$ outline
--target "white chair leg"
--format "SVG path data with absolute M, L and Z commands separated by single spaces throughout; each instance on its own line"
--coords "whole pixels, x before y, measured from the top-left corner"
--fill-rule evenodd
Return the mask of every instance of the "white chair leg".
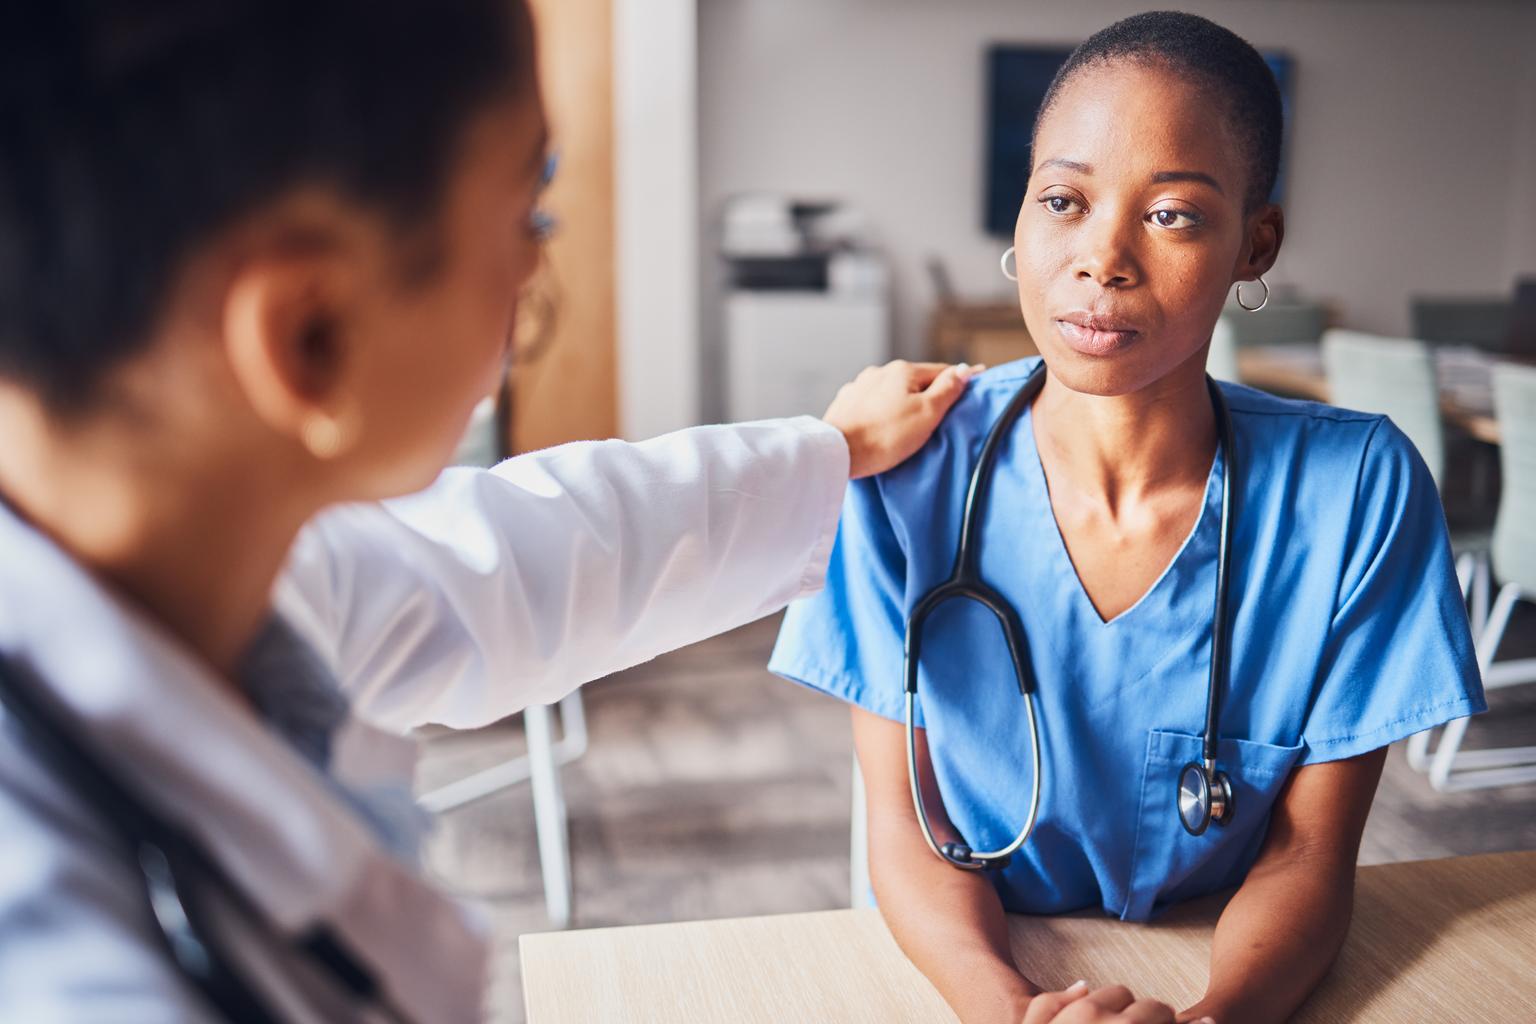
M 562 766 L 584 755 L 588 745 L 588 735 L 581 692 L 578 688 L 560 701 L 558 705 L 561 721 L 561 739 L 555 743 L 556 762 Z
M 1479 670 L 1484 675 L 1488 674 L 1507 627 L 1515 605 L 1521 599 L 1522 589 L 1518 584 L 1508 583 L 1500 589 L 1484 628 L 1476 637 L 1476 650 Z
M 1408 764 L 1414 770 L 1422 773 L 1428 770 L 1431 759 L 1431 754 L 1429 748 L 1429 741 L 1434 730 L 1430 728 L 1408 738 L 1405 751 Z
M 1486 628 L 1490 613 L 1490 598 L 1492 587 L 1491 560 L 1487 551 L 1476 554 L 1474 562 L 1471 587 L 1471 606 L 1470 619 L 1474 638 L 1480 637 Z
M 855 755 L 852 762 L 852 785 L 850 843 L 850 907 L 857 909 L 866 907 L 870 904 L 869 887 L 867 820 L 866 793 L 861 770 Z
M 433 814 L 442 814 L 497 794 L 511 787 L 529 781 L 531 774 L 529 758 L 520 755 L 421 795 L 417 803 Z M 556 765 L 565 765 L 582 756 L 587 749 L 588 737 L 581 693 L 578 689 L 561 700 L 558 706 L 562 723 L 562 737 L 552 745 Z
M 1500 591 L 1484 628 L 1476 639 L 1477 660 L 1480 673 L 1486 676 L 1509 622 L 1514 606 L 1520 597 L 1521 588 L 1514 584 L 1506 584 Z M 1469 718 L 1461 718 L 1447 724 L 1440 742 L 1430 762 L 1429 779 L 1432 786 L 1439 791 L 1460 787 L 1451 785 L 1452 770 L 1469 722 Z
M 567 928 L 571 922 L 573 891 L 568 841 L 567 816 L 558 769 L 554 755 L 552 729 L 553 710 L 547 706 L 532 706 L 523 711 L 527 732 L 529 765 L 539 852 L 549 920 L 556 928 Z
M 1491 584 L 1490 560 L 1487 552 L 1465 551 L 1456 558 L 1455 569 L 1464 603 L 1469 609 L 1470 630 L 1475 642 L 1480 638 L 1487 625 Z M 1408 764 L 1415 771 L 1428 772 L 1434 756 L 1429 746 L 1434 730 L 1429 729 L 1408 738 L 1405 751 Z
M 1451 769 L 1470 720 L 1465 717 L 1447 723 L 1439 744 L 1431 760 L 1428 772 L 1429 780 L 1432 787 L 1439 791 L 1447 791 Z
M 523 756 L 513 758 L 422 795 L 417 799 L 420 806 L 434 814 L 443 814 L 494 795 L 530 779 L 529 758 Z
M 1481 636 L 1488 620 L 1491 585 L 1491 570 L 1489 554 L 1485 551 L 1465 551 L 1456 558 L 1455 569 L 1464 603 L 1469 606 L 1469 621 L 1474 640 Z

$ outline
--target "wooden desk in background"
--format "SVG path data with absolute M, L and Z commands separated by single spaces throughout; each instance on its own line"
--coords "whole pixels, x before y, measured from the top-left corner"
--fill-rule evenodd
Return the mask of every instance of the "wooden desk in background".
M 935 359 L 993 366 L 1039 353 L 1015 304 L 1000 303 L 993 305 L 955 305 L 936 308 L 929 325 L 931 351 Z M 1241 347 L 1237 354 L 1239 377 L 1245 383 L 1268 391 L 1325 402 L 1330 401 L 1320 346 L 1315 343 L 1282 343 Z M 1442 369 L 1464 380 L 1442 387 L 1441 408 L 1444 418 L 1481 442 L 1497 445 L 1501 439 L 1497 422 L 1490 409 L 1488 369 L 1492 361 L 1459 348 L 1441 352 Z
M 929 323 L 929 343 L 935 359 L 948 362 L 963 362 L 995 366 L 1038 353 L 1016 301 L 991 304 L 956 304 L 940 306 L 934 310 Z
M 524 935 L 521 940 L 522 975 L 529 1024 L 747 1022 L 813 1024 L 939 1022 L 955 1019 L 935 990 L 903 956 L 875 910 L 849 910 L 745 919 Z M 1353 925 L 1338 963 L 1294 1020 L 1306 1024 L 1341 1022 L 1525 1022 L 1536 1014 L 1536 851 L 1367 867 L 1359 870 Z M 1099 914 L 1009 918 L 1014 955 L 1038 983 L 1062 987 L 1082 976 L 1094 983 L 1124 983 L 1140 994 L 1187 1006 L 1204 992 L 1211 935 L 1222 901 L 1203 900 L 1176 909 L 1152 924 L 1126 924 Z
M 1238 374 L 1242 382 L 1261 389 L 1322 402 L 1329 402 L 1329 392 L 1320 347 L 1313 342 L 1239 348 L 1237 355 Z M 1491 385 L 1489 375 L 1492 359 L 1467 355 L 1463 349 L 1441 354 L 1442 375 L 1458 378 L 1454 384 L 1443 379 L 1440 405 L 1442 416 L 1477 440 L 1496 445 L 1500 443 L 1499 426 L 1491 411 Z

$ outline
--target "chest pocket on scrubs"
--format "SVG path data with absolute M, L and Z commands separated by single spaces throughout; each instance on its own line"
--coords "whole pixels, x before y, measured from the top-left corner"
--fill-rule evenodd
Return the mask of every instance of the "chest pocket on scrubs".
M 1176 808 L 1177 779 L 1182 766 L 1201 757 L 1202 741 L 1199 735 L 1154 730 L 1149 733 L 1127 902 L 1121 917 L 1127 920 L 1144 920 L 1164 906 L 1236 884 L 1255 859 L 1267 829 L 1271 808 L 1302 747 L 1286 746 L 1222 737 L 1218 746 L 1218 766 L 1228 774 L 1234 791 L 1235 818 L 1225 826 L 1213 824 L 1200 836 L 1191 836 L 1182 826 Z

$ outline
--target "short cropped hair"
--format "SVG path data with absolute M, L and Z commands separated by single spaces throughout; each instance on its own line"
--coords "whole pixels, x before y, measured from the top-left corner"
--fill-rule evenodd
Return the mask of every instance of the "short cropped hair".
M 1281 95 L 1274 74 L 1258 51 L 1235 33 L 1203 17 L 1182 12 L 1156 11 L 1125 18 L 1094 34 L 1075 49 L 1055 75 L 1044 97 L 1034 128 L 1035 135 L 1067 82 L 1088 68 L 1126 61 L 1166 69 L 1203 87 L 1224 104 L 1231 125 L 1244 148 L 1248 170 L 1246 208 L 1250 211 L 1264 204 L 1273 191 L 1280 167 L 1283 124 Z

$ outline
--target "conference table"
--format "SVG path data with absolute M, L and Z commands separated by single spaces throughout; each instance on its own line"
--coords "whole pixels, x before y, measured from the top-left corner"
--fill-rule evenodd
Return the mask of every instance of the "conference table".
M 571 1024 L 590 1021 L 681 1024 L 712 1022 L 871 1022 L 951 1022 L 956 1019 L 932 986 L 903 956 L 875 910 L 865 909 L 525 935 L 519 940 L 528 1024 Z M 1371 866 L 1359 869 L 1352 929 L 1333 969 L 1293 1019 L 1301 1024 L 1344 1022 L 1508 1022 L 1536 1020 L 1536 851 Z M 1184 904 L 1149 924 L 1125 923 L 1095 912 L 1053 917 L 1010 916 L 1013 957 L 1041 984 L 1062 988 L 1081 977 L 1093 983 L 1125 983 L 1135 992 L 1185 1007 L 1199 998 L 1206 983 L 1212 930 L 1226 896 Z
M 1447 347 L 1436 350 L 1436 368 L 1440 389 L 1440 409 L 1444 418 L 1477 440 L 1496 445 L 1500 442 L 1500 431 L 1492 409 L 1491 367 L 1497 358 L 1473 348 Z M 1330 400 L 1320 344 L 1300 342 L 1258 345 L 1238 349 L 1237 357 L 1238 376 L 1243 383 L 1273 392 L 1325 402 Z

